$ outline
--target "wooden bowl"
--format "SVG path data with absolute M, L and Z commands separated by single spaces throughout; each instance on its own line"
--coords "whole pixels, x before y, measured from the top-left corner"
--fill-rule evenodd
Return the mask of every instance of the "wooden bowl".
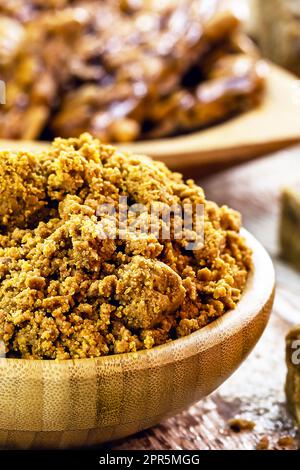
M 220 124 L 198 131 L 176 137 L 137 142 L 125 145 L 118 144 L 119 149 L 135 153 L 148 155 L 167 164 L 170 169 L 186 172 L 192 170 L 217 165 L 228 165 L 259 156 L 288 146 L 300 141 L 300 94 L 299 79 L 288 72 L 270 63 L 266 86 L 266 95 L 261 105 L 247 112 L 241 114 Z M 47 149 L 49 145 L 47 142 L 19 141 L 0 140 L 0 149 L 27 150 L 38 151 Z
M 244 295 L 236 308 L 208 326 L 186 337 L 147 351 L 98 358 L 62 361 L 9 359 L 1 358 L 0 363 L 0 448 L 66 448 L 98 444 L 130 435 L 156 424 L 164 418 L 176 414 L 209 394 L 222 384 L 237 368 L 250 352 L 262 334 L 267 323 L 272 306 L 274 293 L 274 272 L 272 262 L 264 249 L 245 229 L 243 233 L 254 252 L 254 269 L 249 278 Z

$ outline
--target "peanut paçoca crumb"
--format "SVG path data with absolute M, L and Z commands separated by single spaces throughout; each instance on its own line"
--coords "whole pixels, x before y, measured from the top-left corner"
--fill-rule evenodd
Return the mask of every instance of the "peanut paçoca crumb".
M 239 418 L 233 418 L 228 421 L 228 424 L 231 430 L 233 430 L 235 432 L 249 431 L 253 431 L 256 426 L 255 422 L 254 422 L 250 420 Z
M 278 444 L 279 447 L 284 448 L 290 448 L 295 446 L 295 438 L 291 436 L 281 436 L 278 440 L 277 444 Z
M 270 445 L 270 441 L 268 437 L 269 436 L 263 436 L 258 442 L 256 446 L 256 450 L 268 450 Z
M 233 210 L 206 200 L 202 189 L 191 180 L 185 182 L 180 174 L 171 172 L 165 165 L 145 157 L 122 153 L 84 133 L 80 138 L 56 139 L 48 150 L 37 155 L 26 152 L 0 152 L 0 277 L 0 339 L 4 344 L 7 357 L 34 359 L 60 359 L 96 357 L 111 354 L 127 353 L 150 348 L 193 333 L 235 307 L 244 290 L 252 264 L 251 252 L 240 234 L 240 216 Z M 175 205 L 204 206 L 204 246 L 187 249 L 187 235 L 177 238 L 173 229 L 167 237 L 163 237 L 164 221 L 158 217 L 151 222 L 159 228 L 157 236 L 140 230 L 137 237 L 124 236 L 119 204 L 125 198 L 132 204 L 143 204 L 144 210 L 139 214 L 138 223 L 149 222 L 148 208 L 153 204 L 160 208 Z M 117 228 L 112 214 L 98 209 L 109 204 L 116 210 Z M 178 214 L 174 219 L 173 227 L 182 219 Z M 136 223 L 132 213 L 127 217 L 130 223 Z

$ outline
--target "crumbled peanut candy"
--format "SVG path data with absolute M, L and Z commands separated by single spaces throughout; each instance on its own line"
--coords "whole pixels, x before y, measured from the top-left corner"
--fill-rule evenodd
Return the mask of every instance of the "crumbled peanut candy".
M 256 425 L 255 422 L 254 422 L 250 420 L 239 418 L 233 418 L 228 421 L 228 424 L 231 430 L 238 433 L 244 431 L 253 431 Z
M 262 437 L 261 437 L 256 446 L 256 450 L 268 450 L 270 445 L 270 441 L 268 437 L 269 436 L 264 436 Z
M 254 25 L 253 24 L 255 37 L 265 57 L 275 63 L 299 76 L 300 74 L 300 52 L 299 48 L 300 32 L 300 5 L 298 0 L 268 0 L 260 1 L 256 0 L 252 2 L 251 9 L 253 11 Z
M 78 138 L 57 139 L 47 151 L 40 154 L 0 152 L 0 184 L 2 195 L 0 202 L 0 339 L 4 343 L 8 357 L 39 359 L 83 358 L 131 352 L 151 348 L 190 334 L 210 323 L 236 305 L 243 293 L 252 264 L 251 252 L 240 234 L 240 216 L 227 207 L 220 207 L 206 200 L 203 190 L 191 180 L 185 182 L 180 174 L 171 172 L 162 164 L 146 157 L 124 154 L 92 137 L 87 133 Z M 178 240 L 171 231 L 168 239 L 145 232 L 136 238 L 119 237 L 120 232 L 113 232 L 114 219 L 99 210 L 99 204 L 110 202 L 116 208 L 120 196 L 128 198 L 132 204 L 143 204 L 147 207 L 154 203 L 160 205 L 204 204 L 204 232 L 206 242 L 202 248 L 187 251 L 185 236 Z M 112 236 L 101 237 L 103 228 Z
M 255 106 L 261 101 L 265 84 L 265 74 L 258 54 L 251 42 L 241 33 L 239 12 L 225 0 L 218 0 L 209 5 L 203 0 L 189 0 L 156 2 L 152 0 L 139 2 L 112 0 L 100 3 L 96 0 L 53 0 L 45 2 L 41 0 L 2 0 L 0 7 L 0 76 L 7 82 L 7 99 L 0 111 L 0 138 L 26 139 L 47 138 L 54 135 L 65 137 L 78 136 L 87 130 L 104 142 L 128 142 L 144 138 L 156 138 L 195 130 L 215 123 Z
M 119 303 L 123 321 L 129 326 L 136 329 L 148 329 L 162 322 L 163 318 L 168 315 L 172 315 L 182 303 L 185 297 L 185 290 L 179 275 L 165 264 L 157 260 L 150 259 L 140 256 L 134 256 L 130 262 L 118 272 L 119 279 L 117 283 L 115 298 Z
M 295 438 L 291 436 L 281 436 L 278 440 L 277 445 L 282 448 L 291 448 L 295 446 Z
M 294 186 L 282 188 L 280 203 L 280 228 L 279 232 L 280 252 L 281 257 L 297 269 L 300 270 L 300 186 L 299 180 Z

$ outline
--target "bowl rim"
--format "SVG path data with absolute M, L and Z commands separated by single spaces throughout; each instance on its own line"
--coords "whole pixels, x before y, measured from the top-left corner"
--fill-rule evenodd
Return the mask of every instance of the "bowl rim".
M 249 275 L 245 289 L 240 300 L 234 309 L 230 310 L 220 317 L 204 327 L 184 337 L 179 338 L 147 350 L 89 358 L 57 360 L 49 359 L 30 359 L 0 358 L 0 368 L 14 365 L 35 368 L 47 368 L 67 366 L 72 367 L 87 365 L 102 366 L 115 365 L 123 368 L 130 364 L 131 369 L 144 369 L 154 362 L 161 365 L 174 362 L 174 353 L 179 359 L 184 359 L 216 346 L 229 337 L 233 337 L 236 333 L 254 321 L 258 317 L 273 298 L 275 286 L 275 273 L 272 261 L 268 253 L 258 240 L 243 227 L 240 232 L 253 252 L 253 268 Z

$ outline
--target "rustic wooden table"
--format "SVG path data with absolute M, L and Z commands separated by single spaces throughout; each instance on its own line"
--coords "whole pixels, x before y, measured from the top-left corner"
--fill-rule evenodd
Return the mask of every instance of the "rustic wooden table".
M 273 314 L 267 330 L 255 350 L 240 368 L 217 392 L 180 415 L 162 422 L 159 426 L 122 441 L 111 444 L 110 449 L 154 449 L 159 450 L 172 449 L 195 450 L 220 449 L 255 449 L 261 438 L 267 436 L 270 442 L 270 449 L 282 449 L 278 442 L 281 437 L 290 436 L 295 437 L 294 444 L 287 448 L 294 449 L 298 447 L 298 438 L 295 426 L 286 409 L 284 387 L 286 370 L 284 356 L 284 338 L 291 324 L 300 322 L 299 304 L 300 300 L 300 275 L 291 268 L 280 261 L 278 256 L 277 233 L 280 188 L 300 178 L 300 147 L 225 171 L 200 182 L 205 188 L 208 197 L 218 202 L 227 204 L 237 209 L 243 214 L 244 224 L 265 246 L 273 257 L 277 274 L 277 291 Z M 229 429 L 228 420 L 236 417 L 254 421 L 256 425 L 254 430 L 235 433 Z

